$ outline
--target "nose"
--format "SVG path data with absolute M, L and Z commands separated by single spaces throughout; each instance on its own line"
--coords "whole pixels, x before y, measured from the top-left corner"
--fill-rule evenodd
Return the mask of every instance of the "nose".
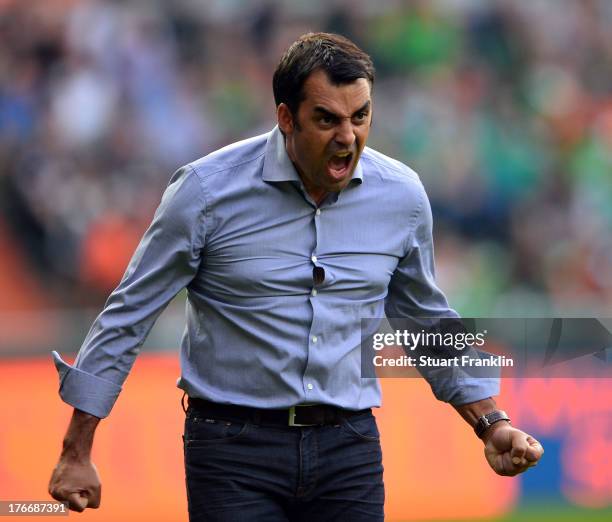
M 354 130 L 352 123 L 349 119 L 344 119 L 337 127 L 336 131 L 335 140 L 338 144 L 344 148 L 350 148 L 354 143 L 356 138 Z

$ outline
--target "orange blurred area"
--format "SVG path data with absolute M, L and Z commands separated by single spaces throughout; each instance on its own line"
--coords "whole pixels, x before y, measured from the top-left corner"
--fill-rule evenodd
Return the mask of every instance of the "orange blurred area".
M 92 224 L 90 232 L 82 246 L 82 254 L 81 278 L 89 284 L 102 290 L 115 287 L 120 280 L 130 259 L 138 244 L 142 231 L 140 227 L 120 215 L 109 214 L 99 221 Z
M 382 436 L 386 492 L 386 515 L 388 520 L 397 520 L 453 517 L 471 519 L 501 515 L 512 508 L 518 493 L 516 482 L 493 474 L 485 463 L 480 442 L 451 408 L 435 400 L 425 382 L 419 379 L 383 379 L 384 407 L 376 412 Z M 96 436 L 93 456 L 103 482 L 102 507 L 98 510 L 89 510 L 79 516 L 79 520 L 121 521 L 187 521 L 187 512 L 181 439 L 183 414 L 180 404 L 181 392 L 173 386 L 179 373 L 178 358 L 173 354 L 143 354 L 138 360 L 110 417 L 101 423 Z M 4 420 L 0 437 L 0 499 L 31 500 L 47 499 L 47 482 L 60 450 L 62 439 L 72 410 L 59 399 L 57 375 L 49 358 L 24 360 L 4 360 L 0 368 L 0 411 Z

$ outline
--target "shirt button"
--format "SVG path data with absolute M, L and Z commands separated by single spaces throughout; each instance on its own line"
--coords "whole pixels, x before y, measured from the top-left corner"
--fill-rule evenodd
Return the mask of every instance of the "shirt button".
M 311 258 L 312 262 L 315 263 L 317 262 L 317 257 L 314 255 L 312 255 Z
M 312 289 L 311 294 L 312 296 L 316 296 L 318 292 L 317 291 L 316 289 Z
M 318 208 L 317 207 L 315 214 L 318 216 L 320 216 L 321 212 L 322 211 Z
M 308 383 L 307 385 L 307 389 L 310 390 L 312 390 L 314 387 L 312 383 Z
M 313 343 L 317 343 L 318 339 L 317 336 L 312 336 L 312 341 Z

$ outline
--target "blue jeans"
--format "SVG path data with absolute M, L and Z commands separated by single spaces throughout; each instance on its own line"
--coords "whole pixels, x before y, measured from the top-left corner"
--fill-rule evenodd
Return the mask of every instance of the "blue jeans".
M 187 491 L 190 522 L 233 522 L 298 521 L 319 522 L 330 521 L 371 522 L 384 520 L 384 495 L 382 457 L 378 431 L 374 417 L 370 412 L 353 416 L 337 425 L 305 427 L 284 427 L 265 425 L 232 418 L 209 418 L 190 407 L 185 420 L 184 449 Z

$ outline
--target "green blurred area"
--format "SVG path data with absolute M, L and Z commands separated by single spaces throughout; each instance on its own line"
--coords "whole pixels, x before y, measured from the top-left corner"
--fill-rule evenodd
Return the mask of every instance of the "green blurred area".
M 582 508 L 570 505 L 548 504 L 539 504 L 531 506 L 519 508 L 506 516 L 499 518 L 489 518 L 469 519 L 475 522 L 536 522 L 558 521 L 563 522 L 586 521 L 591 522 L 608 521 L 612 520 L 612 507 L 601 509 L 594 509 Z M 446 522 L 468 522 L 468 519 L 434 519 Z M 401 522 L 432 522 L 433 518 L 426 520 L 407 520 Z

